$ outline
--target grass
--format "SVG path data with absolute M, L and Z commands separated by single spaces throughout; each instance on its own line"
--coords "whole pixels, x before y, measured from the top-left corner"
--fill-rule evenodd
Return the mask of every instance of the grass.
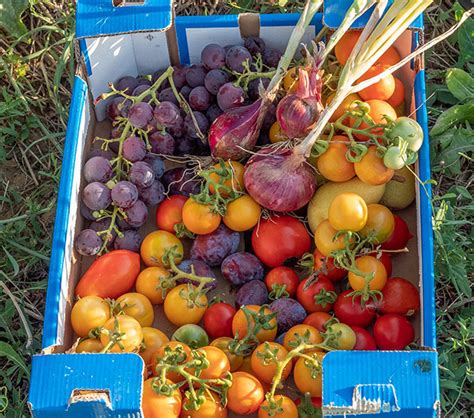
M 31 356 L 41 350 L 41 334 L 52 230 L 72 80 L 74 73 L 74 13 L 72 3 L 65 0 L 32 1 L 23 16 L 27 31 L 21 38 L 0 36 L 0 298 L 0 417 L 15 418 L 29 415 L 26 405 Z M 474 397 L 472 389 L 473 373 L 471 364 L 474 334 L 472 284 L 473 260 L 472 246 L 473 198 L 472 146 L 461 141 L 457 132 L 456 140 L 436 137 L 432 141 L 436 249 L 437 319 L 443 410 L 446 417 L 466 417 L 472 409 Z M 445 70 L 456 66 L 471 69 L 458 53 L 460 48 L 454 37 L 427 56 L 429 91 L 437 93 L 429 99 L 430 123 L 434 124 L 440 113 L 458 102 L 444 85 Z M 427 34 L 429 38 L 443 31 L 452 21 L 451 2 L 441 1 L 429 11 Z M 218 1 L 203 0 L 195 2 L 180 0 L 177 5 L 177 13 L 186 14 L 223 12 L 226 8 Z M 233 1 L 230 6 L 242 10 L 255 7 L 256 1 Z M 463 126 L 471 142 L 473 135 L 469 126 Z M 268 2 L 260 2 L 259 7 L 270 7 Z

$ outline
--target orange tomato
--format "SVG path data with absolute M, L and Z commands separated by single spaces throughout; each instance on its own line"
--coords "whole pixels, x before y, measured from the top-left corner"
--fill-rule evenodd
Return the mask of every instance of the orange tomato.
M 219 337 L 211 342 L 210 345 L 218 348 L 225 353 L 229 361 L 230 367 L 230 371 L 233 372 L 239 369 L 243 364 L 244 360 L 242 356 L 231 353 L 229 349 L 229 343 L 233 341 L 233 339 L 229 337 Z
M 209 366 L 203 370 L 200 375 L 200 378 L 205 379 L 217 379 L 222 377 L 227 374 L 230 370 L 230 364 L 229 360 L 224 351 L 214 346 L 206 346 L 196 350 L 204 354 L 209 362 Z
M 174 226 L 182 222 L 182 209 L 187 199 L 184 195 L 172 195 L 159 204 L 156 210 L 156 224 L 158 229 L 166 231 L 175 234 Z
M 275 342 L 267 342 L 259 345 L 253 352 L 251 358 L 251 366 L 255 376 L 263 383 L 271 384 L 277 369 L 277 365 L 276 361 L 270 361 L 267 363 L 259 356 L 266 351 L 267 343 L 271 352 L 276 352 L 276 357 L 278 361 L 283 361 L 288 354 L 287 349 L 281 345 Z M 291 374 L 292 365 L 290 361 L 283 370 L 282 377 L 283 381 Z
M 144 418 L 178 418 L 181 410 L 182 400 L 181 392 L 177 389 L 172 392 L 171 396 L 159 394 L 153 389 L 153 377 L 145 381 L 143 385 L 142 403 L 142 407 L 144 415 Z
M 166 348 L 168 347 L 176 354 L 175 359 L 176 359 L 175 364 L 177 365 L 185 363 L 191 359 L 191 351 L 190 347 L 183 343 L 175 341 L 169 341 L 160 346 L 152 355 L 151 360 L 151 370 L 154 376 L 158 376 L 161 371 L 158 365 L 159 359 L 165 357 Z M 184 379 L 182 375 L 175 371 L 167 371 L 166 378 L 170 380 L 175 383 L 183 381 Z
M 396 112 L 391 105 L 384 101 L 375 99 L 371 99 L 364 102 L 369 105 L 370 109 L 368 115 L 372 120 L 374 124 L 387 124 L 387 117 L 392 120 L 396 120 L 397 116 Z M 355 133 L 354 135 L 358 140 L 363 141 L 367 141 L 369 137 L 360 133 Z M 370 132 L 375 135 L 379 135 L 383 133 L 381 128 L 373 128 Z M 362 130 L 368 128 L 369 124 L 362 122 L 358 128 Z M 353 127 L 355 123 L 355 118 L 350 118 L 350 126 Z
M 153 324 L 154 316 L 154 310 L 152 305 L 148 298 L 143 294 L 134 292 L 130 292 L 123 295 L 116 300 L 117 304 L 119 305 L 121 310 L 124 314 L 136 319 L 142 327 L 149 327 Z
M 197 202 L 192 198 L 188 198 L 188 199 L 183 207 L 183 222 L 187 229 L 192 232 L 199 235 L 209 234 L 217 229 L 221 221 L 221 216 L 217 213 L 212 212 L 210 206 L 204 205 Z
M 396 84 L 395 83 L 395 79 L 391 73 L 384 77 L 384 78 L 359 92 L 360 97 L 364 100 L 368 100 L 375 99 L 388 101 L 387 100 L 391 97 L 395 91 Z M 387 66 L 379 64 L 370 68 L 363 76 L 359 78 L 358 83 L 367 80 L 380 74 L 388 68 Z
M 352 93 L 347 96 L 339 106 L 333 114 L 330 119 L 330 122 L 334 122 L 340 118 L 350 107 L 353 102 L 357 100 L 361 100 L 360 96 L 356 93 Z M 332 101 L 334 99 L 335 93 L 333 93 L 328 96 L 327 101 L 328 106 Z
M 89 338 L 80 342 L 77 346 L 75 352 L 78 353 L 100 353 L 104 347 L 100 341 L 101 340 L 95 339 L 89 339 Z
M 333 199 L 329 207 L 328 218 L 330 224 L 336 231 L 347 230 L 357 232 L 363 229 L 366 224 L 368 216 L 368 209 L 366 203 L 360 195 L 350 192 L 346 192 L 338 195 Z
M 369 283 L 368 288 L 371 290 L 382 290 L 387 282 L 387 275 L 386 270 L 382 262 L 373 256 L 362 256 L 357 259 L 355 264 L 358 270 L 364 273 L 373 273 L 373 279 Z M 361 290 L 365 289 L 366 283 L 366 279 L 362 276 L 360 276 L 350 271 L 348 275 L 349 284 L 353 290 Z
M 166 296 L 163 307 L 167 319 L 176 326 L 180 326 L 188 324 L 197 324 L 202 318 L 208 306 L 208 300 L 206 294 L 200 294 L 195 303 L 190 304 L 189 299 L 191 290 L 193 293 L 196 289 L 195 285 L 190 287 L 188 284 L 181 284 L 172 289 Z
M 227 409 L 221 403 L 219 397 L 211 392 L 211 395 L 207 394 L 203 395 L 205 396 L 204 402 L 200 406 L 198 410 L 193 410 L 191 409 L 185 410 L 184 407 L 181 413 L 180 418 L 228 418 Z M 186 404 L 187 400 L 183 403 Z
M 108 321 L 111 316 L 111 312 L 109 304 L 105 300 L 98 296 L 94 296 L 86 296 L 78 300 L 74 305 L 71 312 L 71 324 L 74 331 L 78 337 L 83 337 L 87 336 L 90 330 L 96 328 L 101 327 Z
M 240 308 L 235 315 L 232 322 L 232 330 L 235 337 L 238 333 L 239 340 L 240 339 L 244 338 L 247 334 L 249 326 L 244 312 L 242 308 Z M 275 316 L 270 322 L 272 328 L 268 330 L 262 328 L 257 332 L 256 336 L 259 342 L 272 341 L 275 339 L 277 332 L 277 322 Z M 252 312 L 260 312 L 261 307 L 257 305 L 248 305 L 244 307 Z M 273 312 L 269 309 L 264 307 L 264 314 L 268 315 Z M 255 325 L 253 318 L 251 321 L 251 326 Z
M 153 266 L 163 267 L 163 263 L 162 259 L 166 251 L 174 247 L 177 255 L 174 261 L 177 265 L 182 259 L 184 250 L 181 241 L 176 236 L 171 233 L 166 231 L 159 230 L 150 233 L 145 237 L 141 245 L 140 251 L 142 259 L 145 265 L 150 267 Z
M 248 373 L 238 371 L 232 374 L 232 384 L 228 391 L 228 407 L 233 413 L 244 415 L 249 415 L 257 411 L 264 399 L 264 390 L 261 384 L 257 378 Z
M 293 350 L 296 346 L 304 337 L 307 344 L 317 344 L 322 343 L 323 339 L 319 331 L 314 327 L 310 325 L 302 324 L 298 324 L 289 329 L 285 335 L 283 342 L 284 347 L 289 351 Z
M 143 333 L 142 328 L 137 320 L 127 315 L 118 315 L 120 316 L 110 318 L 101 329 L 100 340 L 103 346 L 109 348 L 108 352 L 114 353 L 127 352 L 134 352 L 139 349 L 143 340 Z M 109 343 L 113 342 L 112 338 L 115 333 L 119 340 L 108 347 Z
M 400 62 L 401 58 L 401 57 L 397 50 L 392 46 L 390 46 L 384 54 L 378 59 L 376 63 L 379 64 L 390 66 L 392 66 Z
M 163 289 L 160 288 L 160 281 L 170 275 L 166 269 L 162 267 L 149 267 L 141 271 L 137 278 L 135 286 L 137 292 L 144 295 L 149 299 L 152 304 L 163 304 L 164 300 L 164 296 Z
M 368 204 L 367 209 L 368 215 L 366 224 L 360 232 L 360 236 L 366 237 L 371 236 L 375 238 L 377 244 L 382 244 L 391 236 L 395 228 L 395 218 L 391 211 L 385 206 L 378 204 Z
M 285 90 L 289 93 L 294 93 L 292 92 L 296 91 L 297 84 L 296 82 L 298 78 L 298 67 L 293 67 L 288 70 L 283 80 L 283 86 Z
M 318 365 L 316 367 L 317 369 L 313 371 L 306 363 L 307 360 L 303 358 L 298 359 L 294 367 L 293 376 L 296 387 L 303 393 L 309 393 L 313 397 L 322 397 L 322 363 L 325 353 L 316 352 L 308 354 L 317 361 Z
M 334 251 L 340 250 L 345 248 L 345 236 L 339 236 L 336 240 L 335 237 L 338 231 L 333 228 L 327 219 L 318 225 L 314 233 L 314 240 L 317 248 L 322 255 L 328 256 Z
M 345 182 L 351 179 L 355 176 L 354 164 L 346 159 L 346 154 L 348 150 L 349 139 L 345 136 L 339 135 L 335 135 L 331 140 L 328 148 L 325 153 L 324 153 L 317 158 L 316 163 L 317 168 L 321 175 L 327 179 L 334 182 Z
M 281 395 L 275 395 L 274 400 L 280 405 L 281 411 L 276 413 L 276 415 L 272 415 L 272 417 L 277 418 L 298 418 L 298 410 L 296 404 L 289 398 L 285 396 Z M 269 412 L 262 407 L 268 406 L 268 402 L 266 399 L 261 405 L 258 414 L 258 418 L 270 418 Z
M 309 325 L 315 328 L 320 332 L 324 332 L 326 331 L 326 327 L 325 325 L 329 320 L 333 319 L 333 316 L 326 312 L 313 312 L 308 315 L 303 322 L 303 324 Z
M 288 138 L 284 133 L 281 128 L 280 124 L 277 120 L 272 125 L 269 131 L 269 138 L 271 143 L 275 143 L 284 141 L 288 140 Z
M 400 105 L 404 104 L 405 96 L 405 88 L 403 82 L 399 79 L 395 77 L 394 76 L 395 86 L 394 92 L 391 97 L 386 100 L 389 104 L 397 110 L 397 109 Z M 399 114 L 398 110 L 396 114 Z
M 223 219 L 223 221 L 226 226 L 234 231 L 241 232 L 252 229 L 259 222 L 261 211 L 261 207 L 253 198 L 246 194 L 227 204 L 227 211 Z
M 162 346 L 169 341 L 168 336 L 158 329 L 150 327 L 142 327 L 143 337 L 143 347 L 139 354 L 143 359 L 146 366 L 151 365 L 152 361 L 152 357 L 155 352 Z
M 251 356 L 248 356 L 243 358 L 243 361 L 241 365 L 238 370 L 240 371 L 247 372 L 247 373 L 255 375 L 251 365 Z
M 377 146 L 371 145 L 366 153 L 359 162 L 354 163 L 354 166 L 357 177 L 363 182 L 372 185 L 381 185 L 390 181 L 395 173 L 393 169 L 386 167 L 382 158 L 377 155 Z
M 236 161 L 229 161 L 231 160 L 225 162 L 225 166 L 232 171 L 232 178 L 224 181 L 223 184 L 225 186 L 236 191 L 242 191 L 244 188 L 244 172 L 245 168 L 240 162 Z M 221 180 L 219 174 L 213 172 L 210 176 L 211 180 L 218 184 Z M 221 188 L 219 191 L 222 196 L 226 197 L 230 194 Z M 214 165 L 214 168 L 219 169 L 223 169 L 219 163 Z M 211 193 L 215 192 L 214 186 L 210 185 L 209 189 Z

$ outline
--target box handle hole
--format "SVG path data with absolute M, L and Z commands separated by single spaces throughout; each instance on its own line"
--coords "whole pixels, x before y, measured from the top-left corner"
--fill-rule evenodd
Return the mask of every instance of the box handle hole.
M 139 6 L 144 5 L 145 1 L 146 0 L 112 0 L 112 3 L 114 7 L 118 7 L 135 6 Z

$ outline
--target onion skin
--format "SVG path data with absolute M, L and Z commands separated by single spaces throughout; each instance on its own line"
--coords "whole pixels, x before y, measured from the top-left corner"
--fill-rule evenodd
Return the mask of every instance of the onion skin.
M 310 131 L 320 114 L 320 107 L 318 101 L 310 97 L 308 98 L 302 98 L 297 95 L 293 94 L 284 97 L 279 103 L 277 107 L 277 118 L 282 130 L 289 139 L 300 138 L 306 135 Z
M 272 211 L 283 212 L 295 211 L 305 206 L 313 196 L 316 189 L 316 183 L 313 170 L 306 162 L 304 156 L 293 150 L 278 150 L 268 147 L 262 149 L 248 161 L 245 168 L 244 179 L 245 187 L 250 196 L 262 206 Z

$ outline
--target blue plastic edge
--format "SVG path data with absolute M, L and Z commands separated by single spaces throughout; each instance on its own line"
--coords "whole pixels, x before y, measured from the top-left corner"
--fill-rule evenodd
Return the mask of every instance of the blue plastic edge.
M 86 103 L 87 85 L 85 81 L 78 76 L 75 76 L 66 134 L 57 205 L 55 221 L 53 232 L 51 258 L 49 269 L 48 286 L 47 290 L 42 343 L 43 348 L 56 344 L 58 328 L 58 318 L 59 300 L 61 296 L 61 281 L 65 250 L 65 245 L 68 227 L 68 221 L 70 209 L 70 202 L 74 172 L 74 162 L 76 157 L 77 147 L 77 139 L 83 111 Z
M 91 65 L 88 51 L 85 39 L 80 39 L 79 42 L 79 48 L 84 60 L 84 63 L 86 67 L 87 75 L 90 76 L 92 75 L 92 69 Z
M 122 6 L 118 7 L 113 6 L 112 0 L 78 0 L 76 8 L 76 38 L 92 37 L 122 33 L 142 31 L 158 31 L 167 29 L 171 26 L 172 20 L 172 0 L 145 0 L 143 5 Z

